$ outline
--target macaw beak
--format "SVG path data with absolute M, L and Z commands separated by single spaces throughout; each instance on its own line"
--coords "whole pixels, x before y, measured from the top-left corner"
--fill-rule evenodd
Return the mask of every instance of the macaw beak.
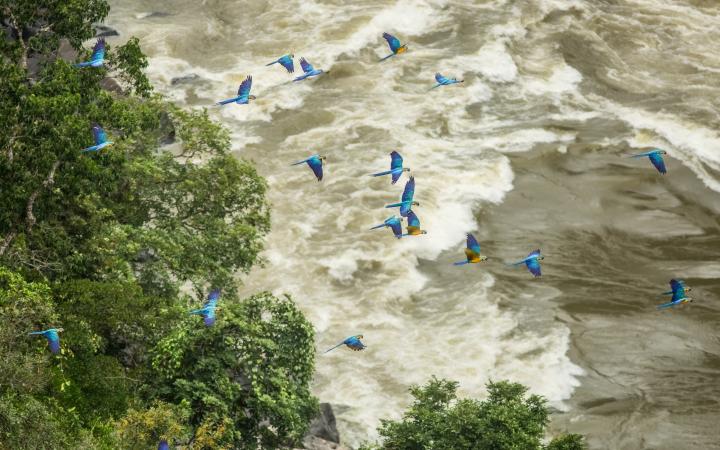
M 254 95 L 250 95 L 249 98 L 250 99 L 252 100 L 256 100 L 256 97 Z
M 62 328 L 57 328 L 58 333 L 59 332 L 63 332 L 65 330 Z

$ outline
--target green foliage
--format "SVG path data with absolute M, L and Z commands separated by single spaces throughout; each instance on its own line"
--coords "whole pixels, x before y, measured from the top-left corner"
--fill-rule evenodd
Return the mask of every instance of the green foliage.
M 586 447 L 583 435 L 575 434 L 566 434 L 554 438 L 546 448 L 548 450 L 584 450 Z
M 503 381 L 488 384 L 488 399 L 483 401 L 471 399 L 457 399 L 457 382 L 433 378 L 424 386 L 414 386 L 410 390 L 415 400 L 399 421 L 383 420 L 378 430 L 383 442 L 364 449 L 409 450 L 460 450 L 464 449 L 481 450 L 527 450 L 547 448 L 568 450 L 582 449 L 582 439 L 577 435 L 567 435 L 553 442 L 550 447 L 544 447 L 541 442 L 549 418 L 545 400 L 537 395 L 526 396 L 527 388 L 519 384 Z
M 27 58 L 33 54 L 48 55 L 56 51 L 60 44 L 60 39 L 67 39 L 74 48 L 79 49 L 83 41 L 92 38 L 95 34 L 93 24 L 103 21 L 109 11 L 109 6 L 106 0 L 29 0 L 25 1 L 11 0 L 0 0 L 0 16 L 4 22 L 8 23 L 14 39 L 0 41 L 0 54 L 24 69 Z
M 117 438 L 120 448 L 131 450 L 145 448 L 156 448 L 160 440 L 165 439 L 170 443 L 174 440 L 187 441 L 189 434 L 187 422 L 190 412 L 187 404 L 174 405 L 156 400 L 149 408 L 139 410 L 131 409 L 125 417 L 118 421 L 116 430 Z
M 226 445 L 235 448 L 274 448 L 300 441 L 310 420 L 317 411 L 317 402 L 309 390 L 314 364 L 314 335 L 312 327 L 289 298 L 278 299 L 266 292 L 239 302 L 225 301 L 215 326 L 206 328 L 197 317 L 188 318 L 178 328 L 159 343 L 152 363 L 158 383 L 155 389 L 160 396 L 171 402 L 186 402 L 191 405 L 190 423 L 198 428 L 198 436 L 214 445 L 204 444 L 209 448 Z

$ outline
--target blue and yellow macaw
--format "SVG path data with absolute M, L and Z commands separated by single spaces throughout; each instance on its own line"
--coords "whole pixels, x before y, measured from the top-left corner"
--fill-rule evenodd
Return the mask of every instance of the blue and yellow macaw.
M 662 155 L 666 155 L 668 153 L 666 151 L 658 149 L 653 149 L 653 150 L 639 154 L 629 155 L 629 157 L 636 158 L 648 157 L 651 162 L 658 171 L 662 174 L 666 174 L 667 172 L 664 161 Z
M 81 151 L 82 153 L 89 152 L 94 152 L 99 151 L 104 148 L 113 144 L 113 142 L 107 140 L 107 136 L 104 130 L 97 124 L 92 127 L 92 131 L 95 145 L 86 148 Z
M 389 58 L 402 53 L 406 52 L 408 48 L 407 45 L 402 45 L 399 39 L 394 36 L 387 33 L 383 33 L 383 37 L 387 42 L 392 53 L 385 57 L 380 60 L 381 61 L 387 60 Z
M 361 339 L 363 339 L 363 335 L 357 335 L 346 338 L 344 341 L 329 349 L 323 353 L 327 353 L 334 349 L 344 345 L 355 351 L 360 351 L 366 348 L 366 345 L 361 342 Z
M 194 315 L 199 315 L 203 317 L 204 322 L 206 326 L 211 326 L 215 323 L 216 317 L 215 313 L 221 309 L 217 307 L 217 303 L 220 298 L 220 289 L 215 289 L 210 292 L 207 299 L 202 308 L 190 311 L 189 314 Z
M 315 69 L 305 58 L 301 57 L 300 60 L 300 65 L 303 70 L 304 74 L 296 78 L 292 81 L 301 81 L 308 78 L 320 75 L 325 72 L 320 69 Z
M 391 184 L 395 184 L 399 179 L 403 172 L 408 172 L 411 170 L 408 168 L 403 168 L 403 158 L 397 151 L 393 151 L 390 155 L 391 159 L 391 166 L 389 171 L 385 171 L 373 174 L 371 175 L 375 177 L 391 174 Z
M 321 181 L 323 177 L 323 161 L 327 158 L 316 154 L 304 160 L 293 163 L 292 165 L 299 165 L 305 163 L 310 167 L 317 178 L 317 181 Z
M 170 448 L 168 443 L 167 440 L 164 439 L 160 441 L 158 446 L 158 450 L 169 450 Z
M 237 96 L 229 99 L 220 101 L 215 104 L 219 106 L 231 103 L 244 104 L 248 104 L 250 100 L 254 100 L 257 98 L 255 96 L 249 94 L 251 89 L 252 83 L 252 76 L 249 75 L 240 85 L 238 89 Z
M 539 261 L 544 260 L 544 256 L 541 255 L 540 249 L 537 249 L 529 254 L 526 258 L 518 262 L 510 264 L 513 266 L 519 266 L 517 265 L 525 264 L 530 272 L 536 277 L 541 277 L 541 267 Z
M 444 76 L 439 73 L 435 73 L 435 78 L 437 83 L 432 87 L 429 89 L 431 90 L 441 86 L 446 86 L 459 83 L 463 83 L 465 81 L 463 80 L 458 80 L 455 78 L 448 78 Z
M 89 61 L 79 63 L 74 65 L 74 67 L 84 68 L 85 67 L 102 67 L 104 63 L 105 51 L 105 39 L 101 38 L 97 40 L 97 41 L 93 49 L 92 55 Z
M 59 333 L 65 330 L 62 328 L 51 328 L 46 330 L 34 332 L 30 332 L 29 335 L 40 335 L 44 336 L 47 340 L 50 351 L 54 354 L 60 353 L 60 342 Z
M 391 228 L 395 237 L 399 239 L 403 236 L 402 231 L 402 219 L 397 217 L 393 215 L 385 220 L 384 223 L 375 226 L 369 229 L 372 230 L 387 227 Z
M 672 298 L 670 302 L 660 305 L 655 308 L 660 309 L 664 309 L 687 303 L 694 301 L 692 298 L 686 297 L 685 293 L 691 289 L 685 287 L 683 282 L 673 279 L 670 284 L 672 291 Z
M 478 263 L 487 260 L 487 256 L 481 254 L 481 249 L 479 244 L 475 238 L 471 233 L 467 233 L 467 239 L 465 253 L 466 257 L 466 261 L 455 262 L 454 265 L 458 266 L 467 264 Z
M 278 59 L 266 65 L 266 66 L 270 66 L 278 63 L 284 67 L 289 73 L 294 73 L 294 64 L 293 60 L 294 56 L 293 54 L 286 54 Z
M 420 228 L 420 221 L 416 214 L 412 210 L 408 212 L 407 220 L 408 222 L 406 227 L 407 233 L 401 236 L 415 236 L 427 234 L 427 231 Z
M 682 289 L 684 294 L 684 292 L 688 292 L 692 290 L 692 288 L 686 286 L 684 281 L 682 280 L 672 279 L 670 283 L 671 290 L 669 291 L 663 292 L 662 295 L 673 295 L 677 290 Z
M 415 185 L 415 181 L 412 175 L 409 180 L 406 184 L 401 198 L 401 202 L 388 205 L 385 206 L 385 208 L 389 208 L 400 207 L 400 213 L 402 217 L 407 217 L 411 210 L 412 206 L 420 206 L 419 202 L 413 201 Z

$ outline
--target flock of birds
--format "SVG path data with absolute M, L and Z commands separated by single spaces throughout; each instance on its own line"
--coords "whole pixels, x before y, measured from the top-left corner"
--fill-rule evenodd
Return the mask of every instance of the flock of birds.
M 411 175 L 405 185 L 400 201 L 386 206 L 386 208 L 399 208 L 400 217 L 394 215 L 370 229 L 390 228 L 396 238 L 426 234 L 428 232 L 421 229 L 419 217 L 412 210 L 412 206 L 419 206 L 419 202 L 414 200 L 415 178 Z M 201 316 L 206 326 L 212 326 L 216 320 L 216 312 L 220 309 L 217 304 L 220 298 L 220 289 L 213 289 L 201 308 L 193 310 L 188 314 Z M 662 295 L 672 295 L 671 301 L 657 306 L 658 309 L 665 309 L 693 301 L 685 293 L 691 290 L 682 280 L 672 279 L 670 283 L 670 290 Z M 466 260 L 453 263 L 457 266 L 480 263 L 487 260 L 487 256 L 481 254 L 480 244 L 472 234 L 468 233 L 465 254 Z M 409 168 L 403 166 L 403 158 L 396 150 L 390 153 L 390 170 L 372 174 L 375 177 L 391 175 L 391 184 L 396 184 L 404 172 L 410 172 Z M 256 97 L 251 95 L 252 77 L 248 76 L 240 85 L 235 97 L 217 102 L 218 106 L 234 103 L 239 104 L 247 104 Z M 545 258 L 537 248 L 522 260 L 507 265 L 514 266 L 525 265 L 531 274 L 536 277 L 541 277 L 541 267 L 540 262 Z M 105 55 L 105 41 L 101 38 L 95 44 L 91 58 L 87 61 L 75 64 L 76 68 L 103 67 Z M 654 149 L 649 151 L 628 156 L 634 158 L 647 157 L 656 169 L 663 175 L 667 172 L 663 158 L 667 154 L 664 150 Z M 82 150 L 82 152 L 97 152 L 111 145 L 104 130 L 97 124 L 91 127 L 95 144 Z M 54 355 L 61 351 L 59 334 L 63 328 L 52 328 L 41 331 L 30 332 L 31 335 L 42 335 L 47 339 L 49 349 Z M 323 163 L 326 157 L 316 154 L 291 165 L 307 164 L 319 182 L 323 179 Z M 391 52 L 379 61 L 383 61 L 407 51 L 407 44 L 402 46 L 399 39 L 387 33 L 383 33 L 383 37 L 387 42 Z M 306 59 L 301 57 L 299 63 L 304 73 L 291 81 L 298 82 L 327 72 L 313 67 Z M 348 337 L 325 353 L 344 345 L 355 351 L 363 350 L 367 346 L 361 341 L 363 334 Z M 287 54 L 266 65 L 279 64 L 292 74 L 294 70 L 294 55 Z M 456 84 L 465 81 L 446 77 L 437 72 L 435 76 L 436 83 L 430 89 Z M 402 232 L 402 220 L 407 220 L 406 233 Z M 163 441 L 159 448 L 167 448 L 167 442 Z

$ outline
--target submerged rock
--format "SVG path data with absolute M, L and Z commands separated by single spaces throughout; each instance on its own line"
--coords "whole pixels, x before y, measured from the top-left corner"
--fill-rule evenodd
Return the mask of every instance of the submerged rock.
M 116 30 L 110 27 L 103 25 L 96 25 L 96 37 L 98 37 L 119 36 L 119 32 Z
M 180 84 L 192 82 L 199 79 L 201 77 L 200 76 L 194 73 L 190 73 L 192 74 L 182 75 L 184 76 L 175 77 L 171 79 L 171 85 L 175 85 Z

